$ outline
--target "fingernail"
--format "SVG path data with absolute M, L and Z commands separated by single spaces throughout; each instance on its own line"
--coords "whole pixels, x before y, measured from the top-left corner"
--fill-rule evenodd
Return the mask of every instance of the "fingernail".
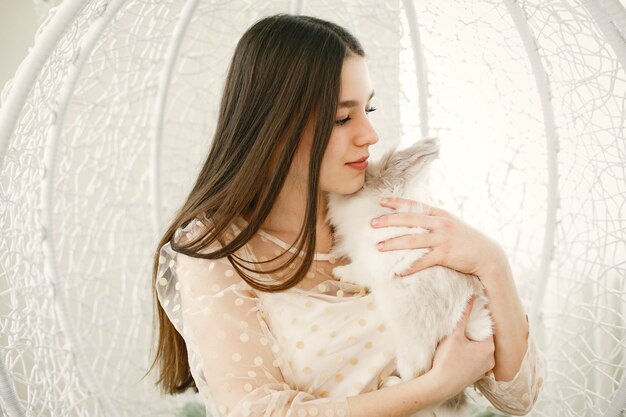
M 380 200 L 380 203 L 382 204 L 386 204 L 390 201 L 388 199 L 384 198 Z
M 379 250 L 383 249 L 384 245 L 384 243 L 383 242 L 379 242 L 377 243 L 377 247 Z
M 379 223 L 379 219 L 378 218 L 374 218 L 373 220 L 372 218 L 371 224 L 373 225 L 377 225 Z

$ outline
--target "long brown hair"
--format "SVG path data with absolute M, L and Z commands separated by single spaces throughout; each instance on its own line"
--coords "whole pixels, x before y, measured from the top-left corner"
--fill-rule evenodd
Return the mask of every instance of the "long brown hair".
M 333 23 L 310 16 L 279 14 L 257 20 L 244 34 L 236 46 L 225 83 L 216 129 L 208 155 L 190 193 L 158 243 L 154 257 L 152 281 L 155 308 L 158 316 L 158 346 L 149 373 L 158 361 L 161 374 L 156 383 L 164 394 L 180 393 L 190 388 L 197 390 L 189 368 L 185 341 L 169 320 L 158 300 L 156 288 L 159 249 L 169 241 L 174 251 L 190 256 L 211 259 L 227 257 L 233 267 L 250 286 L 260 291 L 275 292 L 291 288 L 303 279 L 313 260 L 316 241 L 316 225 L 319 206 L 319 178 L 321 162 L 334 124 L 339 96 L 342 66 L 345 58 L 352 55 L 365 56 L 359 41 L 345 29 Z M 243 265 L 240 261 L 252 263 L 233 254 L 255 234 L 270 212 L 286 178 L 304 129 L 310 119 L 315 126 L 310 154 L 307 205 L 303 226 L 298 235 L 295 254 L 284 263 L 273 269 L 262 271 Z M 284 270 L 299 254 L 303 253 L 302 260 L 292 276 L 276 285 L 268 285 L 254 280 L 242 271 L 273 272 Z M 202 216 L 207 217 L 207 233 L 180 246 L 172 239 L 177 229 Z M 247 228 L 225 245 L 223 235 L 236 217 L 244 214 L 250 218 Z M 221 248 L 211 253 L 198 253 L 217 239 Z

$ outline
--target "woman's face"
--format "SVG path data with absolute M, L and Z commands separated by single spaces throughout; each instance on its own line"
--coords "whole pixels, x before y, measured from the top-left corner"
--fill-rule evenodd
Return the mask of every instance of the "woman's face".
M 373 90 L 367 66 L 364 59 L 359 56 L 352 56 L 345 59 L 342 67 L 339 100 L 335 121 L 321 165 L 320 182 L 320 191 L 334 192 L 341 194 L 351 194 L 359 190 L 364 186 L 365 170 L 352 168 L 348 163 L 369 155 L 369 146 L 379 141 L 378 135 L 368 116 L 371 107 L 370 102 L 373 95 Z M 313 133 L 311 122 L 305 131 L 295 155 L 302 179 L 307 177 L 307 169 Z

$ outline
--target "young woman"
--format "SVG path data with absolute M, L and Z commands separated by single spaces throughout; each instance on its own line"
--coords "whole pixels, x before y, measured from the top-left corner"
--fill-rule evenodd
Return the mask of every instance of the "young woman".
M 207 158 L 192 191 L 159 242 L 154 264 L 154 292 L 159 321 L 159 343 L 151 370 L 158 361 L 161 373 L 157 383 L 165 393 L 178 393 L 190 388 L 198 389 L 213 416 L 405 416 L 442 401 L 473 384 L 499 409 L 519 416 L 531 410 L 541 385 L 541 361 L 529 334 L 528 324 L 504 252 L 497 243 L 443 210 L 431 206 L 430 215 L 393 214 L 382 217 L 374 228 L 395 225 L 424 226 L 430 234 L 398 237 L 385 242 L 381 250 L 430 247 L 431 251 L 406 274 L 437 264 L 480 276 L 486 287 L 495 324 L 495 337 L 481 342 L 469 341 L 464 334 L 465 316 L 454 333 L 439 344 L 429 373 L 394 386 L 383 387 L 386 378 L 394 374 L 394 353 L 388 332 L 378 316 L 370 292 L 332 278 L 332 268 L 350 260 L 332 258 L 333 232 L 326 220 L 326 192 L 354 193 L 364 185 L 364 170 L 351 163 L 369 155 L 369 149 L 379 138 L 368 116 L 374 94 L 361 44 L 341 26 L 313 17 L 281 14 L 262 19 L 247 30 L 237 45 L 227 76 L 216 132 Z M 393 208 L 401 201 L 393 199 L 383 204 Z

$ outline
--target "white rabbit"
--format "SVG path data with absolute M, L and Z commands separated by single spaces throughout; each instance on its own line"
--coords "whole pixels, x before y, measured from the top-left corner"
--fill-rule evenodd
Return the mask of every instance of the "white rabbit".
M 479 341 L 493 335 L 492 323 L 483 286 L 477 277 L 437 265 L 403 277 L 394 276 L 407 270 L 413 262 L 430 250 L 426 248 L 416 249 L 380 251 L 375 247 L 378 241 L 407 234 L 428 233 L 426 229 L 391 226 L 375 228 L 369 224 L 374 217 L 396 211 L 380 206 L 380 198 L 392 196 L 405 198 L 431 204 L 428 191 L 427 172 L 431 161 L 438 157 L 439 143 L 438 138 L 424 138 L 410 147 L 400 151 L 392 150 L 366 169 L 364 187 L 358 192 L 348 195 L 328 193 L 328 218 L 335 231 L 334 255 L 348 257 L 352 263 L 333 268 L 333 275 L 343 281 L 348 281 L 369 289 L 382 316 L 391 331 L 396 350 L 397 370 L 402 380 L 411 380 L 430 370 L 435 350 L 440 340 L 451 333 L 461 318 L 470 296 L 474 296 L 473 308 L 464 331 L 469 339 Z M 414 416 L 458 417 L 467 415 L 467 397 L 462 392 L 444 402 L 414 414 Z M 391 377 L 382 385 L 387 386 L 402 382 L 398 377 Z M 402 207 L 397 212 L 409 212 L 409 207 Z

